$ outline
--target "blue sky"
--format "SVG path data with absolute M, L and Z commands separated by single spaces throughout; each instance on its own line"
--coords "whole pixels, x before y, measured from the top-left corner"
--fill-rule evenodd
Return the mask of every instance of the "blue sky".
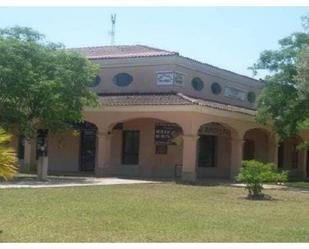
M 182 55 L 245 75 L 252 76 L 251 72 L 247 68 L 253 64 L 264 49 L 275 49 L 279 47 L 277 41 L 295 31 L 302 31 L 300 17 L 309 13 L 309 7 L 117 7 L 113 8 L 109 7 L 0 7 L 0 27 L 18 25 L 31 27 L 46 35 L 49 40 L 63 43 L 68 47 L 110 45 L 110 40 L 108 33 L 111 25 L 109 16 L 113 13 L 117 13 L 116 34 L 116 45 L 131 44 L 142 44 L 179 52 Z

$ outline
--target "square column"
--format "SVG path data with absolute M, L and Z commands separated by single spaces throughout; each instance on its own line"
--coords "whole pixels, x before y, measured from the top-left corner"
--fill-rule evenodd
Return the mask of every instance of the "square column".
M 275 169 L 279 168 L 278 167 L 278 155 L 279 143 L 279 139 L 276 137 L 270 137 L 268 143 L 268 161 L 275 164 Z
M 182 180 L 191 182 L 196 180 L 196 172 L 197 152 L 197 143 L 199 136 L 193 135 L 183 135 L 183 159 L 182 176 Z
M 230 178 L 233 179 L 235 178 L 240 171 L 241 165 L 242 159 L 243 161 L 243 148 L 244 140 L 242 139 L 231 139 L 231 163 Z
M 97 135 L 97 143 L 96 154 L 96 158 L 95 175 L 98 176 L 102 176 L 107 173 L 106 172 L 110 166 L 111 161 L 111 134 L 107 132 L 98 132 Z
M 26 172 L 30 172 L 34 167 L 36 163 L 35 155 L 36 145 L 36 140 L 34 139 L 30 139 L 32 140 L 25 140 L 24 149 L 24 171 Z

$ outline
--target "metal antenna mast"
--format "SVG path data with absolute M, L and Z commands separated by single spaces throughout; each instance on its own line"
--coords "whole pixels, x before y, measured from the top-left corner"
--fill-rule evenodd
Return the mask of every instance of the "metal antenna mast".
M 115 28 L 116 18 L 116 14 L 112 14 L 111 16 L 112 28 L 110 32 L 109 33 L 111 37 L 111 45 L 114 45 L 115 43 Z

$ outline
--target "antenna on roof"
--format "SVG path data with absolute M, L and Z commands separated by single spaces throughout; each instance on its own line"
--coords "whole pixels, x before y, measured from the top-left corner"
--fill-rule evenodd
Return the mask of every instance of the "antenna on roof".
M 111 32 L 110 30 L 109 34 L 111 37 L 111 45 L 114 45 L 115 43 L 115 28 L 116 18 L 116 14 L 112 14 L 111 17 L 111 21 L 112 25 Z

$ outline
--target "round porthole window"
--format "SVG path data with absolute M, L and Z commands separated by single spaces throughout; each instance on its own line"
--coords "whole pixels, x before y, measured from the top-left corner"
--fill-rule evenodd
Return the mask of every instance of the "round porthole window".
M 203 89 L 204 85 L 204 83 L 200 78 L 196 77 L 194 78 L 193 78 L 191 83 L 193 88 L 197 91 L 201 91 Z
M 219 83 L 214 82 L 213 84 L 212 82 L 211 89 L 212 93 L 216 95 L 219 95 L 221 93 L 222 89 Z
M 122 87 L 127 86 L 133 81 L 133 77 L 130 74 L 126 73 L 120 73 L 116 75 L 113 78 L 113 83 L 118 86 Z
M 101 77 L 98 75 L 96 75 L 94 79 L 90 82 L 89 87 L 94 87 L 98 86 L 101 82 Z
M 248 92 L 247 97 L 247 99 L 250 103 L 254 103 L 256 99 L 256 96 L 254 92 Z

